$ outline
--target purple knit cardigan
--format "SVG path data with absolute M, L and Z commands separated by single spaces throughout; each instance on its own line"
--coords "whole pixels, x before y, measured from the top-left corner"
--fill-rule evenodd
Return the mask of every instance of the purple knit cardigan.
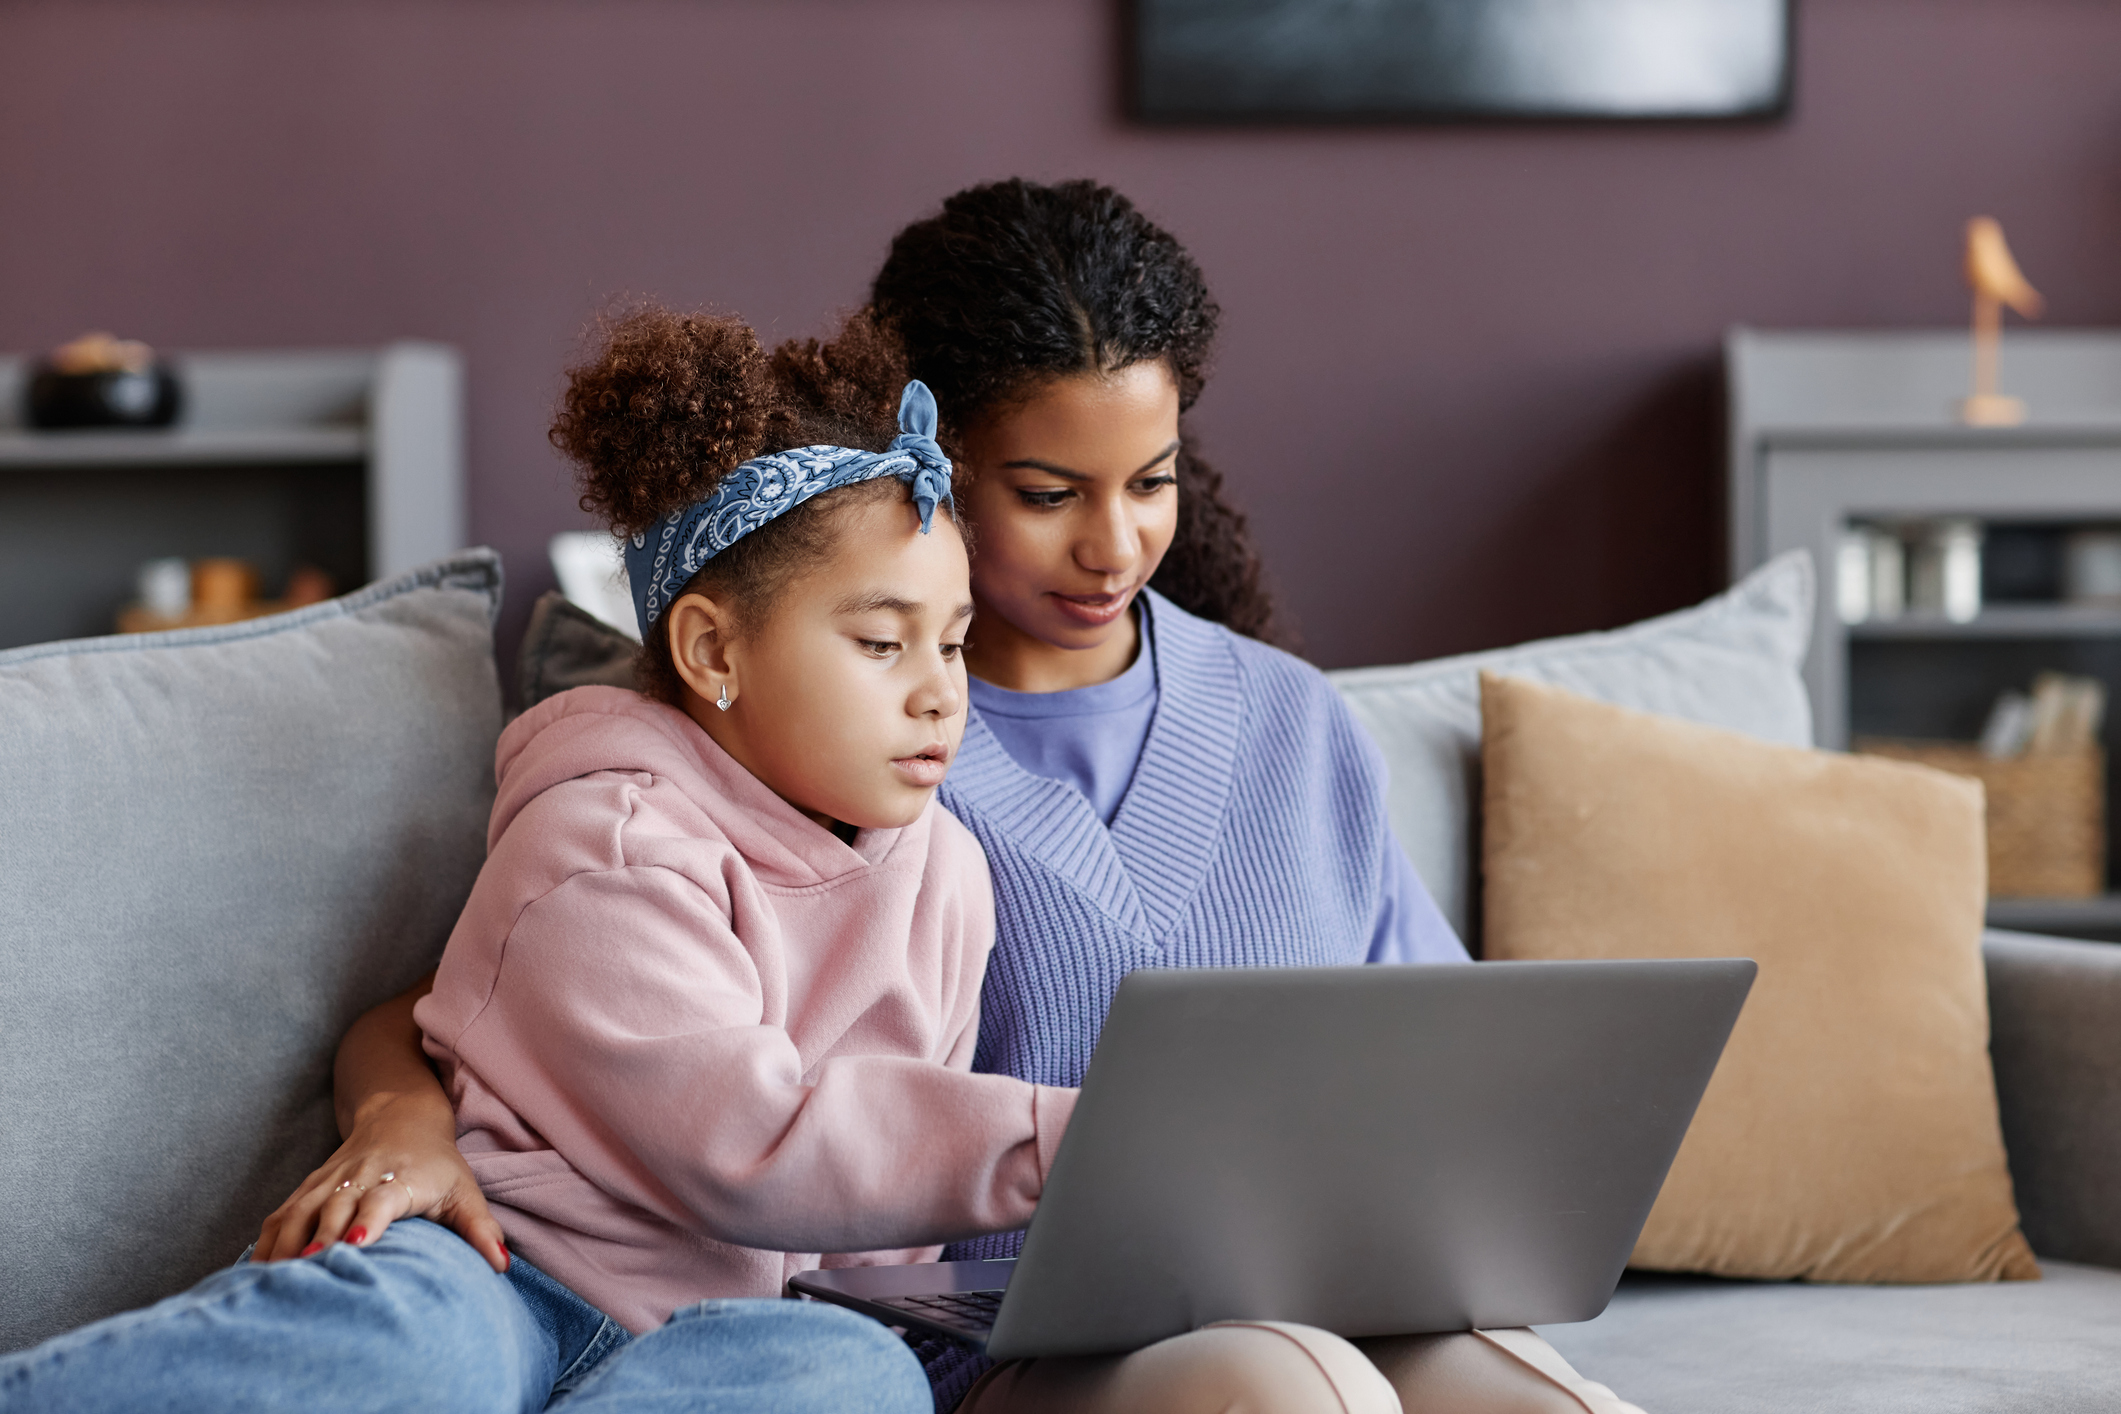
M 940 799 L 975 835 L 987 854 L 996 890 L 997 936 L 983 987 L 976 1069 L 1055 1086 L 1080 1085 L 1119 980 L 1138 967 L 1360 964 L 1365 960 L 1380 902 L 1387 834 L 1383 759 L 1322 674 L 1295 658 L 1189 614 L 1146 590 L 1159 683 L 1159 705 L 1132 784 L 1109 829 L 1075 788 L 1023 770 L 974 713 Z M 934 1343 L 922 1349 L 941 1410 L 953 1406 L 987 1363 L 959 1347 Z M 1023 1235 L 1009 1232 L 953 1245 L 945 1258 L 1014 1257 Z

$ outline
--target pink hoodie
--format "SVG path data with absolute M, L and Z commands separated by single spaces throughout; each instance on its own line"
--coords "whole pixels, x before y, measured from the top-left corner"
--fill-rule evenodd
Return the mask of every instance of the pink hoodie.
M 1076 1093 L 968 1071 L 994 921 L 989 871 L 971 834 L 933 802 L 910 827 L 862 832 L 851 847 L 774 795 L 681 712 L 617 688 L 567 691 L 528 711 L 501 734 L 488 857 L 417 1017 L 457 1110 L 460 1145 L 515 1249 L 633 1332 L 655 1329 L 678 1307 L 709 1297 L 776 1297 L 789 1276 L 808 1267 L 932 1259 L 934 1250 L 888 1251 L 1025 1225 L 1041 1189 Z

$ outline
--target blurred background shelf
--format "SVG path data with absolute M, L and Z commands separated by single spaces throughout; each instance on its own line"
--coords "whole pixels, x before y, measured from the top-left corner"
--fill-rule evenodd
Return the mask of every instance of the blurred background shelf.
M 2052 639 L 2121 637 L 2121 608 L 2057 605 L 1990 605 L 1974 620 L 1958 622 L 1935 616 L 1909 614 L 1896 619 L 1867 621 L 1846 626 L 1845 633 L 1852 640 L 2027 639 Z
M 172 466 L 264 464 L 291 465 L 363 461 L 369 453 L 369 439 L 364 427 L 139 430 L 124 432 L 0 432 L 0 470 L 60 466 Z
M 373 349 L 171 353 L 184 392 L 178 425 L 154 430 L 38 431 L 20 423 L 29 357 L 0 356 L 0 648 L 112 632 L 119 609 L 134 597 L 141 563 L 163 557 L 241 559 L 256 567 L 269 599 L 298 565 L 322 569 L 338 593 L 430 561 L 463 546 L 465 525 L 463 367 L 454 348 L 404 341 Z
M 2011 329 L 2000 360 L 2003 391 L 2025 399 L 2028 420 L 2014 428 L 1960 426 L 1955 409 L 1968 390 L 1972 362 L 1966 332 L 1770 332 L 1739 328 L 1727 337 L 1729 558 L 1733 578 L 1790 549 L 1809 549 L 1820 582 L 1805 673 L 1819 746 L 1844 750 L 1855 737 L 1973 742 L 2003 690 L 2024 690 L 2044 671 L 2093 677 L 2105 684 L 2109 701 L 2121 700 L 2121 605 L 2066 600 L 2055 574 L 2030 591 L 2024 581 L 1987 583 L 2007 547 L 2015 557 L 2031 547 L 2049 561 L 2073 532 L 2121 528 L 2121 331 Z M 1834 584 L 1838 547 L 1853 526 L 1888 527 L 1919 536 L 1921 525 L 1964 518 L 1984 526 L 1983 601 L 1977 616 L 1963 623 L 1925 612 L 1844 624 Z M 1987 912 L 1992 926 L 2121 940 L 2121 893 L 2082 899 L 1994 899 Z M 2110 712 L 2104 729 L 2106 818 L 2112 818 L 2117 732 Z M 2108 828 L 2105 878 L 2121 879 L 2114 853 L 2116 831 Z

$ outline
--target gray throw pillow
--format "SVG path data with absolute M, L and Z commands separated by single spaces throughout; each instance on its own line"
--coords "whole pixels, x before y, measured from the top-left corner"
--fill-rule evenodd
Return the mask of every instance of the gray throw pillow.
M 490 627 L 502 593 L 499 556 L 481 549 L 309 609 L 225 627 L 46 644 L 0 653 L 0 1273 L 0 1351 L 169 1295 L 238 1256 L 266 1214 L 337 1145 L 330 1072 L 338 1039 L 359 1012 L 403 989 L 434 964 L 482 862 L 501 709 Z
M 1614 704 L 1737 731 L 1788 745 L 1811 746 L 1813 725 L 1800 669 L 1809 641 L 1814 589 L 1811 561 L 1804 551 L 1792 551 L 1765 565 L 1734 587 L 1701 605 L 1610 632 L 1592 633 L 1410 665 L 1348 669 L 1329 674 L 1355 714 L 1383 749 L 1390 773 L 1388 809 L 1396 834 L 1445 915 L 1477 954 L 1477 819 L 1481 720 L 1478 675 L 1484 670 L 1539 680 Z

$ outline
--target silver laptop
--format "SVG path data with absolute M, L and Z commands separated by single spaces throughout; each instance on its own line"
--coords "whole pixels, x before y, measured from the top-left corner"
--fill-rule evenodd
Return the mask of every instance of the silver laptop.
M 1735 1021 L 1757 969 L 1749 959 L 1134 971 L 1119 989 L 1019 1259 L 819 1270 L 792 1279 L 792 1292 L 852 1307 L 891 1324 L 947 1336 L 999 1358 L 1128 1351 L 1223 1318 L 1300 1321 L 1350 1337 L 1586 1321 L 1605 1309 Z

